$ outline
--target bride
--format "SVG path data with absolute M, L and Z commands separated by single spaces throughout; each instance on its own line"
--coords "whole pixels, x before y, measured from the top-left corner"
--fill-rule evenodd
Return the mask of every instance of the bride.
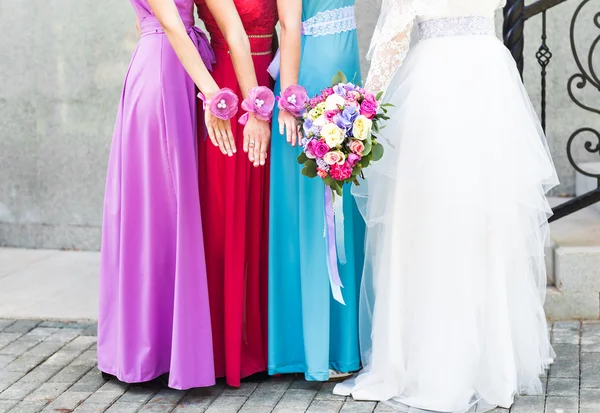
M 548 231 L 547 219 L 551 212 L 544 194 L 558 182 L 542 129 L 524 89 L 512 57 L 495 36 L 494 11 L 504 5 L 502 0 L 384 0 L 369 54 L 372 64 L 365 87 L 372 91 L 386 91 L 385 100 L 395 104 L 384 132 L 385 157 L 366 171 L 366 183 L 353 189 L 369 229 L 361 301 L 361 349 L 364 369 L 357 376 L 337 385 L 333 392 L 363 400 L 385 401 L 406 412 L 483 412 L 498 406 L 509 408 L 516 393 L 535 394 L 543 392 L 540 377 L 553 359 L 543 307 L 545 288 L 544 244 Z

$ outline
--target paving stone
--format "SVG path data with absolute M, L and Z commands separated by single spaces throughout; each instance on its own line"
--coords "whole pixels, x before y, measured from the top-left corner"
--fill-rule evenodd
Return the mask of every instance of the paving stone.
M 96 338 L 90 337 L 78 336 L 71 341 L 65 345 L 64 350 L 67 351 L 79 351 L 80 353 L 88 349 L 92 345 L 96 342 Z
M 345 401 L 346 397 L 333 394 L 333 389 L 337 383 L 333 382 L 325 382 L 322 386 L 315 397 L 315 400 L 338 400 Z
M 0 332 L 11 325 L 14 324 L 15 320 L 5 319 L 0 319 Z
M 596 413 L 600 412 L 600 389 L 586 389 L 582 388 L 580 391 L 580 413 Z
M 291 383 L 291 384 L 289 388 L 292 389 L 301 389 L 314 390 L 318 392 L 321 388 L 324 382 L 307 381 L 303 379 L 298 379 Z
M 16 357 L 12 355 L 0 355 L 0 370 L 1 370 L 11 363 L 16 359 Z
M 314 400 L 310 405 L 306 413 L 338 413 L 342 407 L 344 401 L 326 400 Z
M 138 410 L 140 406 L 140 404 L 134 403 L 127 403 L 118 401 L 112 405 L 105 413 L 137 413 Z M 194 410 L 195 413 L 198 412 L 198 413 L 203 411 L 201 410 L 198 411 Z
M 0 371 L 0 393 L 8 388 L 24 376 L 24 373 L 20 372 L 16 372 Z
M 38 366 L 29 372 L 24 376 L 23 380 L 28 381 L 41 382 L 45 382 L 55 375 L 60 370 L 60 366 Z
M 37 366 L 44 361 L 44 357 L 35 355 L 22 355 L 14 360 L 11 364 L 6 367 L 6 370 L 11 371 L 27 372 L 33 369 Z
M 69 322 L 64 325 L 65 330 L 66 329 L 78 329 L 83 331 L 84 330 L 90 327 L 93 323 L 89 322 Z
M 206 413 L 234 413 L 238 412 L 247 399 L 246 397 L 242 396 L 221 396 L 214 400 L 211 404 L 206 411 Z
M 281 399 L 277 406 L 275 410 L 276 412 L 281 411 L 286 411 L 283 409 L 307 409 L 313 400 L 317 393 L 317 390 L 299 389 L 289 389 L 284 395 Z
M 97 352 L 94 350 L 86 350 L 73 361 L 70 365 L 76 366 L 80 366 L 95 367 L 97 363 Z
M 44 362 L 44 365 L 62 365 L 62 366 L 70 364 L 74 360 L 81 354 L 81 351 L 71 350 L 67 350 L 63 348 L 52 355 Z
M 73 384 L 86 374 L 91 369 L 86 366 L 67 366 L 61 370 L 54 376 L 49 380 L 52 382 L 63 382 Z M 55 366 L 60 367 L 60 364 Z M 53 367 L 52 365 L 48 367 Z
M 139 411 L 139 413 L 168 413 L 172 411 L 175 407 L 175 405 L 173 404 L 145 404 Z
M 370 413 L 374 411 L 376 407 L 377 403 L 373 402 L 361 402 L 350 399 L 345 401 L 339 413 Z
M 187 392 L 178 390 L 170 389 L 162 389 L 150 399 L 149 404 L 160 404 L 175 405 L 181 401 L 185 396 Z
M 548 395 L 551 396 L 576 397 L 579 391 L 579 379 L 557 378 L 550 378 L 548 382 Z
M 397 413 L 397 410 L 391 407 L 391 406 L 384 403 L 378 403 L 377 407 L 375 409 L 375 413 L 384 413 L 393 412 Z
M 41 327 L 58 328 L 62 328 L 66 325 L 70 323 L 67 322 L 55 321 L 43 321 L 37 326 Z
M 3 332 L 8 333 L 26 333 L 30 331 L 36 327 L 41 321 L 29 320 L 18 320 L 4 329 Z
M 7 354 L 11 355 L 20 356 L 39 343 L 39 341 L 31 340 L 23 340 L 20 338 L 11 342 L 0 350 L 0 354 Z M 1 334 L 5 333 L 0 333 Z
M 92 369 L 74 384 L 71 390 L 73 391 L 77 391 L 88 392 L 86 391 L 94 392 L 104 385 L 106 381 L 102 377 L 100 372 L 96 369 Z
M 92 324 L 94 325 L 91 325 L 82 332 L 81 335 L 84 336 L 97 337 L 97 324 Z
M 259 383 L 253 382 L 242 382 L 239 388 L 235 388 L 229 387 L 225 388 L 222 394 L 224 396 L 242 396 L 249 397 L 255 390 L 258 387 Z
M 25 398 L 25 401 L 45 401 L 49 403 L 54 400 L 62 394 L 70 385 L 63 383 L 44 383 L 35 390 Z
M 600 353 L 582 353 L 581 358 L 581 388 L 591 388 L 600 389 Z
M 583 329 L 581 343 L 581 352 L 600 352 L 600 324 L 584 324 Z
M 27 351 L 27 355 L 38 355 L 48 357 L 50 356 L 59 350 L 64 346 L 64 343 L 57 342 L 51 341 L 43 341 Z
M 513 405 L 511 409 L 510 408 L 510 413 L 542 413 L 544 410 L 545 396 L 523 396 L 521 397 L 516 397 Z
M 2 349 L 22 336 L 22 334 L 20 333 L 7 333 L 4 332 L 0 333 L 0 349 Z M 1 355 L 2 351 L 0 351 Z
M 17 400 L 22 400 L 41 385 L 41 382 L 37 382 L 25 381 L 22 378 L 14 383 L 0 394 L 0 399 Z
M 74 411 L 73 409 L 73 413 L 103 413 L 109 406 L 105 404 L 98 404 L 88 403 L 87 400 L 80 404 Z
M 115 402 L 121 395 L 120 393 L 110 392 L 101 392 L 97 391 L 97 392 L 92 393 L 90 397 L 86 401 L 86 403 L 96 404 L 100 404 L 108 406 Z
M 210 405 L 223 391 L 223 385 L 217 385 L 206 388 L 197 388 L 190 391 L 179 404 L 177 407 L 187 411 L 191 408 L 198 409 L 199 412 L 206 410 Z M 180 411 L 176 409 L 175 411 Z
M 66 391 L 44 408 L 43 413 L 70 412 L 74 409 L 92 394 L 89 392 L 78 392 Z
M 555 361 L 566 361 L 579 360 L 579 354 L 580 350 L 579 345 L 567 344 L 553 344 L 553 347 L 556 354 L 556 358 Z
M 41 411 L 45 407 L 47 403 L 43 401 L 28 401 L 26 402 L 22 402 L 18 404 L 12 409 L 11 408 L 10 413 L 36 413 Z
M 281 395 L 287 391 L 291 384 L 293 380 L 289 379 L 284 379 L 279 377 L 275 377 L 267 381 L 260 383 L 252 395 L 259 395 L 265 393 L 277 393 Z
M 579 413 L 579 404 L 578 397 L 557 397 L 549 396 L 546 400 L 546 408 L 545 413 Z
M 156 390 L 137 386 L 129 388 L 123 395 L 119 400 L 120 402 L 129 403 L 139 403 L 141 404 L 146 402 L 152 398 L 156 392 Z
M 23 337 L 25 339 L 32 339 L 43 340 L 56 333 L 61 330 L 57 328 L 55 328 L 39 327 L 39 326 L 24 334 Z
M 79 336 L 79 331 L 75 329 L 61 329 L 46 339 L 48 341 L 52 341 L 64 343 L 67 343 Z
M 557 321 L 552 324 L 552 331 L 558 331 L 562 330 L 567 331 L 579 331 L 581 327 L 581 323 L 578 321 Z
M 0 400 L 0 413 L 5 413 L 9 411 L 17 402 L 18 401 L 6 400 Z
M 250 413 L 267 412 L 271 412 L 275 407 L 280 400 L 284 393 L 270 392 L 272 393 L 262 393 L 259 395 L 254 394 L 248 398 L 238 413 Z
M 579 360 L 573 360 L 571 361 L 558 361 L 551 365 L 549 377 L 552 378 L 579 378 L 580 374 L 579 364 Z
M 104 393 L 104 392 L 108 393 L 112 393 L 121 395 L 126 392 L 130 385 L 126 383 L 121 382 L 115 379 L 108 381 L 96 392 Z
M 580 339 L 579 330 L 570 329 L 558 330 L 554 329 L 552 335 L 552 344 L 566 344 L 579 345 Z

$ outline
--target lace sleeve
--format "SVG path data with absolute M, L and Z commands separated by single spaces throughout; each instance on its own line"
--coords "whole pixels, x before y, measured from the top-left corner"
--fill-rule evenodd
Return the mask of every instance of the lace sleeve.
M 381 91 L 385 91 L 389 85 L 395 74 L 402 64 L 409 49 L 410 41 L 410 35 L 413 23 L 410 22 L 406 29 L 400 33 L 390 41 L 377 47 L 373 54 L 370 68 L 364 88 L 377 94 Z
M 372 61 L 365 85 L 365 89 L 375 93 L 386 90 L 394 76 L 404 60 L 409 49 L 411 33 L 415 17 L 414 1 L 406 0 L 383 0 L 380 16 L 371 42 L 371 46 L 367 57 Z

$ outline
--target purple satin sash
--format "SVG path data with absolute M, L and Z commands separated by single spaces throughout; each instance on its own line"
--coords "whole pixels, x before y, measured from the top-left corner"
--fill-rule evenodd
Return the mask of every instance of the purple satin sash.
M 330 285 L 334 299 L 344 305 L 345 303 L 341 291 L 343 285 L 339 274 L 336 241 L 336 235 L 334 211 L 333 198 L 333 194 L 331 188 L 325 187 L 325 226 L 326 224 L 325 234 L 327 249 L 327 264 L 330 282 Z

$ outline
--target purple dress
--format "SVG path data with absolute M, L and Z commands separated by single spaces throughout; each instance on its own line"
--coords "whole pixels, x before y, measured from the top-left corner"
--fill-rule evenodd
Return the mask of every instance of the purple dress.
M 196 135 L 196 95 L 194 83 L 183 68 L 146 0 L 130 0 L 139 19 L 142 35 L 126 75 L 112 143 L 105 194 L 100 279 L 100 300 L 98 334 L 98 369 L 129 383 L 148 381 L 169 372 L 169 387 L 180 389 L 213 385 L 215 381 L 210 318 L 199 198 Z M 214 56 L 203 33 L 193 25 L 194 0 L 175 0 L 182 19 L 208 67 L 214 62 Z

